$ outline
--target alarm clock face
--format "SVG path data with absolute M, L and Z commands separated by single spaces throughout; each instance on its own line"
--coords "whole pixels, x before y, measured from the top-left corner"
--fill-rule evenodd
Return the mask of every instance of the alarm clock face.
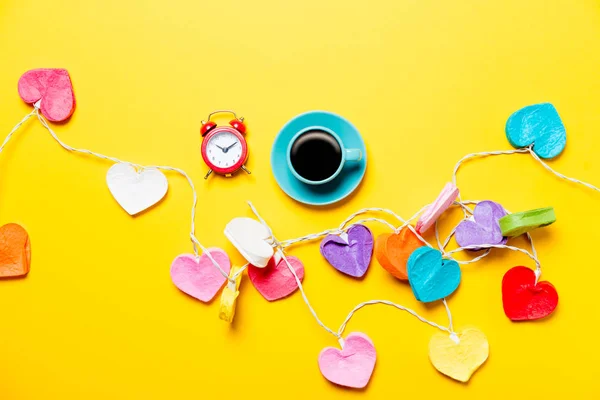
M 202 155 L 208 166 L 216 172 L 222 174 L 228 174 L 237 171 L 243 164 L 247 155 L 247 145 L 245 140 L 241 134 L 233 128 L 227 127 L 218 127 L 208 133 L 203 142 L 202 147 Z

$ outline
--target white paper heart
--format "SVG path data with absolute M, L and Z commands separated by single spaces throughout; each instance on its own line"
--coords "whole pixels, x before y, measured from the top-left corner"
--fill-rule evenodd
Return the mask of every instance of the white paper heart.
M 111 193 L 115 199 L 128 214 L 134 215 L 152 206 L 160 201 L 166 193 L 168 188 L 168 183 L 167 179 L 163 173 L 157 169 L 151 168 L 138 171 L 131 165 L 123 163 L 119 163 L 114 165 L 109 169 L 106 177 L 108 186 Z
M 226 225 L 224 233 L 228 239 L 249 263 L 257 267 L 263 268 L 266 266 L 273 255 L 273 248 L 267 241 L 271 236 L 269 230 L 261 223 L 251 218 L 244 217 L 235 218 Z

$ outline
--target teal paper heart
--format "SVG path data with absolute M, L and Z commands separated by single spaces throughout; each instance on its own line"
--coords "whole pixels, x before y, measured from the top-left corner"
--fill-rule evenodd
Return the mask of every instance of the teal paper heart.
M 506 136 L 512 146 L 518 148 L 527 147 L 533 143 L 533 151 L 540 157 L 546 159 L 553 158 L 560 154 L 564 149 L 566 145 L 566 130 L 556 109 L 552 104 L 548 103 L 527 106 L 513 113 L 508 119 L 506 125 Z
M 447 297 L 456 290 L 460 283 L 461 277 L 461 271 L 457 262 L 453 260 L 448 260 L 442 259 L 442 255 L 440 251 L 427 247 L 422 247 L 415 250 L 408 259 L 407 266 L 408 279 L 416 299 L 422 302 L 432 302 Z

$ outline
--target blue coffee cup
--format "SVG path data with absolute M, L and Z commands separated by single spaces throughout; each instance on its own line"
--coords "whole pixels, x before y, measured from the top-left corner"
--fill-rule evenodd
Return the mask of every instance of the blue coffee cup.
M 305 184 L 314 185 L 320 185 L 325 184 L 333 180 L 341 173 L 347 162 L 356 162 L 361 160 L 363 156 L 361 149 L 351 148 L 346 148 L 338 135 L 329 128 L 321 126 L 309 126 L 296 133 L 290 141 L 287 150 L 287 166 L 294 177 Z M 320 164 L 327 167 L 333 171 L 327 176 L 321 179 L 310 179 L 304 176 L 296 170 L 292 161 L 292 150 L 300 137 L 309 132 L 318 132 L 322 138 L 326 135 L 329 139 L 333 139 L 334 141 L 329 140 L 330 144 L 335 143 L 338 148 L 335 154 L 340 153 L 335 158 L 334 162 L 338 164 L 334 171 L 331 167 L 332 159 L 325 160 L 318 157 L 311 159 L 311 163 L 314 163 L 314 168 L 319 168 Z

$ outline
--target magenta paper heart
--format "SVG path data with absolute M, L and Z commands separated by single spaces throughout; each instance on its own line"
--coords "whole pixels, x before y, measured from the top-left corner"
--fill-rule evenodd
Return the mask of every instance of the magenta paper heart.
M 376 351 L 373 343 L 368 336 L 362 333 L 353 332 L 349 334 L 344 341 L 342 350 L 332 347 L 328 347 L 322 350 L 318 360 L 320 371 L 326 379 L 335 384 L 352 388 L 364 388 L 368 383 L 373 372 L 376 361 Z
M 49 121 L 58 122 L 68 119 L 74 111 L 75 107 L 75 99 L 72 84 L 67 70 L 63 69 L 36 69 L 25 72 L 20 78 L 18 84 L 18 93 L 25 103 L 32 104 L 41 99 L 40 111 Z
M 280 259 L 278 263 L 275 262 L 275 257 L 272 257 L 266 267 L 261 268 L 251 265 L 248 268 L 248 274 L 251 281 L 254 286 L 263 297 L 269 301 L 274 301 L 286 297 L 295 291 L 298 287 L 295 277 L 289 269 L 287 264 L 284 259 Z M 291 256 L 286 256 L 287 260 L 290 264 L 301 282 L 304 276 L 304 267 L 301 261 L 297 257 Z
M 369 266 L 372 256 L 374 240 L 371 232 L 366 226 L 358 224 L 351 227 L 346 234 L 338 235 L 331 234 L 326 236 L 321 243 L 320 250 L 322 254 L 332 266 L 339 271 L 354 277 L 362 277 L 366 272 Z
M 183 254 L 175 258 L 171 266 L 171 277 L 173 282 L 180 290 L 193 297 L 201 301 L 206 302 L 211 301 L 224 284 L 226 279 L 212 263 L 206 254 L 202 254 L 198 259 L 195 255 L 189 254 Z M 222 250 L 218 248 L 209 248 L 207 250 L 224 271 L 229 274 L 231 266 L 228 255 Z
M 472 219 L 462 221 L 457 227 L 455 232 L 457 243 L 462 247 L 480 245 L 493 245 L 506 244 L 508 237 L 503 237 L 498 220 L 507 214 L 501 205 L 492 201 L 482 201 L 475 206 Z

